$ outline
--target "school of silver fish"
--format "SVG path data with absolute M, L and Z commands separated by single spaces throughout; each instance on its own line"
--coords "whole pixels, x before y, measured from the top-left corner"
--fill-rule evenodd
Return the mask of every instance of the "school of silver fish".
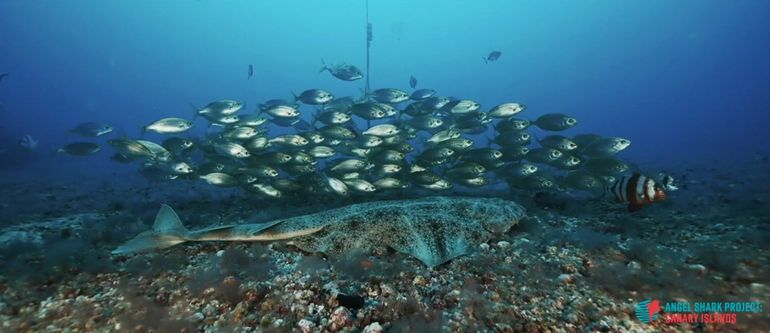
M 387 88 L 372 91 L 359 98 L 347 97 L 338 98 L 325 89 L 310 89 L 295 95 L 293 100 L 269 100 L 248 112 L 243 102 L 225 99 L 211 102 L 201 108 L 195 108 L 193 119 L 171 117 L 159 119 L 142 127 L 142 138 L 148 131 L 168 137 L 159 142 L 142 139 L 117 138 L 107 142 L 116 152 L 111 159 L 120 163 L 140 163 L 139 173 L 152 181 L 197 180 L 219 187 L 240 187 L 266 197 L 279 198 L 329 194 L 343 197 L 389 191 L 445 191 L 455 187 L 476 188 L 501 184 L 524 190 L 575 190 L 607 193 L 630 168 L 628 164 L 614 156 L 629 147 L 630 140 L 620 137 L 583 134 L 570 137 L 557 134 L 536 137 L 529 131 L 533 126 L 547 132 L 562 132 L 579 124 L 573 116 L 557 113 L 547 113 L 534 118 L 521 117 L 527 106 L 510 100 L 484 109 L 477 101 L 440 96 L 434 89 L 419 89 L 409 93 L 400 89 Z M 112 128 L 106 125 L 90 123 L 69 131 L 87 138 L 111 132 Z M 74 143 L 59 150 L 72 155 L 87 155 L 100 150 L 95 144 Z M 211 130 L 201 137 L 186 136 L 200 117 L 204 119 Z M 620 199 L 631 202 L 628 196 Z

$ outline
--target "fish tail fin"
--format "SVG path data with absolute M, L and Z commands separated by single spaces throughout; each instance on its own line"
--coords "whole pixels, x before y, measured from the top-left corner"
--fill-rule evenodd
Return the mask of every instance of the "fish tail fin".
M 142 126 L 140 132 L 140 138 L 144 138 L 145 135 L 147 130 L 147 126 Z
M 310 123 L 312 127 L 316 130 L 318 129 L 316 125 L 318 121 L 318 119 L 322 111 L 320 108 L 316 108 L 316 112 L 313 114 L 312 115 L 311 121 Z
M 486 65 L 487 63 L 488 65 L 488 61 L 486 57 L 482 56 L 482 58 Z
M 178 216 L 172 208 L 166 204 L 162 204 L 160 209 L 156 216 L 154 224 L 152 229 L 141 233 L 111 252 L 116 255 L 150 251 L 153 250 L 166 248 L 189 241 L 189 230 L 183 226 Z
M 294 93 L 295 92 L 290 92 L 293 97 L 294 101 L 295 104 L 299 99 L 299 96 Z
M 325 63 L 325 62 L 323 58 L 321 60 L 322 64 L 322 68 L 320 69 L 318 73 L 319 73 L 319 74 L 328 69 L 328 68 Z

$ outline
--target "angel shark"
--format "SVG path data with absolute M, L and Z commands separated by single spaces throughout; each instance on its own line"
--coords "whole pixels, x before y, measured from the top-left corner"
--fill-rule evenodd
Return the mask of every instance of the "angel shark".
M 364 251 L 387 246 L 399 252 L 411 255 L 430 267 L 436 266 L 477 249 L 479 244 L 487 241 L 497 234 L 504 233 L 526 216 L 524 208 L 514 202 L 493 198 L 447 197 L 428 197 L 411 200 L 380 201 L 356 204 L 312 214 L 277 220 L 266 223 L 220 226 L 197 230 L 189 230 L 183 226 L 179 218 L 172 208 L 163 203 L 156 217 L 152 230 L 146 231 L 114 250 L 112 254 L 126 254 L 170 247 L 181 243 L 197 241 L 268 241 L 285 240 L 304 251 L 319 252 L 332 255 L 355 251 Z

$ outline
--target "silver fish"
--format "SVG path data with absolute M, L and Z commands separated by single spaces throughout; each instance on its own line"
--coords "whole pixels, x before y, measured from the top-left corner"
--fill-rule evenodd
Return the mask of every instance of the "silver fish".
M 187 163 L 183 162 L 177 162 L 175 163 L 162 163 L 158 164 L 158 166 L 163 168 L 169 172 L 174 174 L 178 174 L 180 175 L 185 174 L 189 174 L 193 172 L 193 169 Z
M 418 101 L 424 100 L 434 96 L 437 92 L 435 90 L 431 89 L 419 89 L 417 90 L 416 90 L 411 94 L 409 98 L 413 100 Z
M 554 161 L 562 157 L 563 153 L 558 150 L 550 148 L 536 148 L 530 150 L 524 157 L 525 159 L 535 163 L 549 163 Z
M 504 119 L 500 121 L 494 125 L 495 130 L 500 133 L 511 131 L 522 131 L 528 128 L 532 124 L 529 120 L 513 118 L 507 118 L 509 119 Z
M 115 148 L 120 154 L 126 157 L 145 157 L 154 158 L 155 154 L 148 148 L 144 145 L 135 140 L 121 139 L 114 139 L 107 142 Z
M 278 170 L 270 166 L 264 165 L 253 165 L 243 168 L 239 168 L 238 171 L 239 172 L 261 178 L 270 178 L 277 177 L 279 174 Z
M 356 133 L 347 128 L 337 125 L 330 125 L 320 128 L 319 131 L 320 133 L 329 138 L 341 140 L 352 139 L 356 137 Z
M 398 89 L 388 88 L 383 89 L 379 89 L 372 91 L 370 96 L 376 101 L 382 103 L 396 104 L 400 103 L 409 99 L 410 95 L 403 91 Z
M 443 125 L 443 120 L 432 116 L 424 116 L 420 117 L 413 117 L 405 122 L 410 126 L 418 129 L 425 130 L 437 128 Z
M 334 99 L 334 95 L 329 92 L 325 90 L 319 89 L 312 89 L 304 91 L 299 95 L 295 95 L 295 100 L 301 101 L 302 103 L 312 105 L 320 105 L 328 103 Z
M 372 160 L 381 163 L 399 163 L 405 159 L 406 155 L 399 151 L 394 150 L 390 149 L 380 151 L 372 156 Z
M 147 125 L 142 128 L 142 136 L 146 131 L 150 131 L 161 134 L 174 134 L 181 133 L 187 131 L 193 127 L 192 122 L 188 120 L 179 118 L 164 118 L 153 122 Z
M 577 120 L 574 118 L 563 114 L 553 113 L 551 114 L 546 114 L 539 117 L 533 122 L 534 125 L 541 129 L 548 131 L 562 131 L 572 127 L 577 124 Z
M 260 151 L 265 150 L 271 147 L 271 145 L 268 138 L 263 137 L 256 137 L 252 139 L 243 144 L 244 147 L 251 152 Z
M 243 126 L 252 127 L 256 127 L 260 126 L 264 124 L 268 121 L 268 119 L 257 114 L 251 114 L 241 117 L 239 117 L 239 125 Z
M 257 182 L 255 182 L 251 184 L 250 188 L 264 195 L 269 197 L 278 198 L 282 197 L 282 192 L 276 189 L 276 188 L 269 184 L 265 184 Z
M 243 126 L 237 126 L 223 133 L 222 137 L 229 139 L 233 139 L 242 140 L 250 139 L 256 137 L 259 133 L 257 130 L 251 127 Z
M 347 172 L 361 170 L 366 168 L 370 165 L 366 161 L 358 159 L 348 159 L 339 162 L 330 169 L 331 171 L 342 172 Z
M 71 143 L 63 147 L 58 149 L 57 152 L 62 153 L 66 153 L 70 155 L 79 156 L 85 156 L 93 154 L 98 152 L 102 149 L 100 146 L 94 143 L 88 142 L 77 142 Z
M 205 117 L 213 124 L 226 125 L 230 125 L 238 123 L 240 121 L 240 117 L 237 115 L 222 115 L 224 116 L 209 117 Z
M 593 158 L 608 157 L 616 154 L 619 152 L 624 150 L 630 146 L 631 141 L 627 139 L 616 137 L 607 137 L 598 139 L 585 147 L 584 149 L 579 149 L 578 152 L 586 157 Z
M 481 106 L 480 104 L 474 101 L 470 100 L 457 100 L 446 104 L 442 109 L 446 112 L 453 114 L 463 114 L 471 112 L 478 110 Z
M 407 187 L 407 184 L 398 179 L 390 177 L 387 177 L 376 180 L 373 184 L 377 189 L 385 190 L 386 189 L 402 189 Z
M 330 177 L 327 178 L 327 183 L 330 189 L 337 194 L 341 196 L 347 196 L 349 193 L 347 185 L 342 181 L 336 178 Z
M 326 146 L 316 146 L 312 148 L 307 152 L 311 155 L 316 158 L 328 158 L 333 156 L 337 153 L 336 152 L 333 148 Z
M 488 113 L 489 116 L 495 118 L 509 118 L 523 111 L 527 106 L 517 103 L 504 103 L 499 105 L 498 105 L 491 109 Z
M 368 135 L 372 135 L 380 137 L 388 137 L 396 135 L 400 133 L 400 129 L 396 126 L 391 124 L 379 124 L 381 125 L 376 125 L 366 130 L 361 134 Z
M 507 165 L 502 169 L 497 171 L 507 176 L 520 177 L 526 177 L 536 173 L 539 169 L 538 167 L 532 164 L 524 162 L 519 163 L 515 163 Z
M 420 184 L 418 185 L 425 189 L 434 190 L 444 190 L 449 189 L 453 187 L 451 183 L 448 181 L 443 179 L 436 182 L 428 184 Z
M 136 140 L 136 142 L 142 145 L 148 149 L 152 153 L 152 157 L 158 161 L 164 162 L 168 162 L 171 160 L 172 154 L 164 147 L 154 142 L 146 140 Z
M 583 160 L 575 155 L 564 154 L 561 158 L 555 160 L 549 163 L 550 165 L 563 170 L 573 170 L 578 168 L 582 166 Z
M 364 148 L 371 148 L 376 147 L 382 144 L 383 142 L 382 138 L 373 135 L 363 134 L 358 138 L 357 143 L 358 146 Z
M 297 117 L 301 114 L 297 109 L 291 106 L 285 105 L 277 105 L 266 109 L 266 110 L 262 111 L 274 117 L 281 118 L 292 118 Z
M 284 134 L 286 135 L 281 135 L 271 139 L 269 141 L 271 144 L 276 145 L 286 146 L 293 147 L 301 147 L 306 145 L 310 142 L 305 138 L 296 134 Z
M 185 151 L 185 150 L 189 149 L 193 147 L 195 143 L 192 140 L 176 137 L 165 139 L 161 144 L 163 147 L 174 155 L 178 155 Z
M 236 113 L 242 109 L 244 105 L 240 102 L 233 100 L 224 99 L 216 101 L 210 103 L 203 108 L 196 111 L 196 115 L 217 117 L 221 116 L 230 115 Z
M 556 149 L 563 151 L 570 151 L 574 150 L 578 148 L 577 144 L 571 140 L 563 136 L 557 135 L 550 135 L 537 140 L 540 145 L 544 147 Z
M 390 112 L 391 107 L 387 104 L 370 102 L 363 103 L 357 103 L 353 105 L 351 109 L 352 113 L 362 118 L 367 120 L 371 120 L 380 119 L 386 117 Z
M 344 183 L 350 188 L 352 188 L 360 192 L 373 192 L 377 190 L 377 188 L 372 184 L 362 179 L 352 179 L 348 180 L 343 180 L 343 184 Z
M 327 71 L 334 76 L 334 77 L 344 81 L 355 81 L 360 79 L 364 77 L 364 76 L 361 70 L 355 66 L 342 63 L 337 65 L 327 66 L 324 62 L 324 65 L 319 72 Z
M 214 146 L 215 150 L 220 154 L 224 156 L 227 156 L 235 158 L 245 158 L 251 156 L 249 152 L 246 148 L 239 144 L 230 142 L 225 142 L 221 143 L 216 143 Z
M 97 137 L 113 132 L 113 127 L 108 125 L 99 123 L 91 122 L 87 122 L 76 125 L 73 129 L 72 127 L 68 132 L 84 137 Z
M 349 115 L 343 112 L 335 111 L 325 111 L 317 114 L 314 118 L 319 121 L 327 125 L 340 124 L 344 124 L 348 122 L 352 119 Z

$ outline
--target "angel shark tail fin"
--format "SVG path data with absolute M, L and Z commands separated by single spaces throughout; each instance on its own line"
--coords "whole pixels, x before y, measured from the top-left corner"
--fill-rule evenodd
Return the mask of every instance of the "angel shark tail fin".
M 189 230 L 183 226 L 178 216 L 172 208 L 163 203 L 156 216 L 152 230 L 145 231 L 135 237 L 112 251 L 112 254 L 128 254 L 166 248 L 189 241 Z

